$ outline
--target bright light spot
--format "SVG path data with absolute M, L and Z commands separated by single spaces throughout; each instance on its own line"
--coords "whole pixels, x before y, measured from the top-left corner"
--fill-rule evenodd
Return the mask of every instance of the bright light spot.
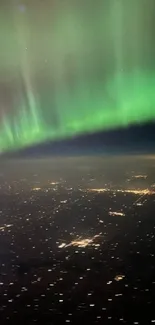
M 89 189 L 89 191 L 96 192 L 100 192 L 98 193 L 105 192 L 108 190 L 106 188 L 101 188 L 97 189 Z
M 122 275 L 116 275 L 114 279 L 117 281 L 124 280 L 122 279 L 126 276 Z
M 65 245 L 67 244 L 63 243 L 59 245 L 58 248 L 62 248 L 67 246 Z
M 52 182 L 49 184 L 54 185 L 56 185 L 60 183 L 58 182 Z
M 85 247 L 92 244 L 97 237 L 98 239 L 99 235 L 100 237 L 102 233 L 101 233 L 97 235 L 96 235 L 91 238 L 83 239 L 80 237 L 79 237 L 76 239 L 72 241 L 68 244 L 63 243 L 58 246 L 60 248 L 62 248 L 72 246 L 77 246 L 81 248 Z
M 143 179 L 141 178 L 146 179 L 147 177 L 147 175 L 136 175 L 134 176 L 132 177 L 134 178 L 139 179 Z
M 116 192 L 121 193 L 131 193 L 137 195 L 147 195 L 145 194 L 151 195 L 155 194 L 155 191 L 152 190 L 152 191 L 147 188 L 145 189 L 127 189 L 129 190 L 125 189 L 115 189 L 103 188 L 99 189 L 101 188 L 97 189 L 86 189 L 90 192 L 114 192 L 118 193 Z
M 125 214 L 121 212 L 115 212 L 111 211 L 110 210 L 109 215 L 114 216 L 125 216 Z
M 12 224 L 7 224 L 9 225 L 5 224 L 3 225 L 5 226 L 1 226 L 0 229 L 2 231 L 6 230 L 5 229 L 5 228 L 9 228 L 13 226 Z
M 108 280 L 107 285 L 109 285 L 113 282 L 111 281 L 109 281 Z
M 42 188 L 37 187 L 36 187 L 31 190 L 36 191 L 42 190 L 40 189 Z

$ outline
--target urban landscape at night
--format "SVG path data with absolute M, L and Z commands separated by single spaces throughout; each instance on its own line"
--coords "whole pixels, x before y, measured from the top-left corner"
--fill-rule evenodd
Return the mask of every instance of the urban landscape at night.
M 155 198 L 155 157 L 137 157 L 133 156 L 105 158 L 101 157 L 85 157 L 20 161 L 9 161 L 1 165 L 0 184 L 0 199 L 1 203 L 0 214 L 0 311 L 1 324 L 16 324 L 19 320 L 24 324 L 63 324 L 67 323 L 112 324 L 150 324 L 155 322 L 154 300 L 155 276 L 154 256 L 155 252 L 155 222 L 154 218 Z

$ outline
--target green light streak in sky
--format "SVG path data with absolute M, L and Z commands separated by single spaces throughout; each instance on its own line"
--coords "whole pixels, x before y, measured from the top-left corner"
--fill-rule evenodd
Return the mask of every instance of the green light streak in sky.
M 18 114 L 15 119 L 15 124 L 13 125 L 12 117 L 11 116 L 10 121 L 5 119 L 3 123 L 3 128 L 1 132 L 1 147 L 8 149 L 18 148 L 48 139 L 54 139 L 65 138 L 72 135 L 104 129 L 114 128 L 120 126 L 126 126 L 130 123 L 138 123 L 150 120 L 155 119 L 155 95 L 154 91 L 155 83 L 155 76 L 153 75 L 140 73 L 136 72 L 121 78 L 122 82 L 118 88 L 117 79 L 119 77 L 113 78 L 103 88 L 103 93 L 96 90 L 93 95 L 94 84 L 92 82 L 92 95 L 91 93 L 85 84 L 81 85 L 81 82 L 75 93 L 71 98 L 66 91 L 62 92 L 57 96 L 56 103 L 56 110 L 58 113 L 60 108 L 60 115 L 58 118 L 58 125 L 50 124 L 48 127 L 40 113 L 39 106 L 34 101 L 31 111 L 27 112 L 26 106 L 21 107 Z M 115 105 L 109 100 L 104 97 L 104 88 L 111 98 L 111 96 L 120 98 L 119 102 L 114 100 Z M 52 111 L 48 113 L 52 115 Z M 96 92 L 98 92 L 97 97 Z
M 0 34 L 2 49 L 0 53 L 0 96 L 5 98 L 0 100 L 0 152 L 14 150 L 47 140 L 62 139 L 73 136 L 101 130 L 106 130 L 121 127 L 125 127 L 132 124 L 155 120 L 155 68 L 152 64 L 154 60 L 154 50 L 152 46 L 150 34 L 152 28 L 150 24 L 152 11 L 152 7 L 146 7 L 144 0 L 127 0 L 89 1 L 89 11 L 87 5 L 80 1 L 73 1 L 67 0 L 64 7 L 61 1 L 57 1 L 57 6 L 53 7 L 48 4 L 47 9 L 29 5 L 26 12 L 19 12 L 14 4 L 9 14 L 4 8 L 0 17 Z M 1 84 L 10 89 L 11 98 L 7 103 L 6 96 L 1 96 Z

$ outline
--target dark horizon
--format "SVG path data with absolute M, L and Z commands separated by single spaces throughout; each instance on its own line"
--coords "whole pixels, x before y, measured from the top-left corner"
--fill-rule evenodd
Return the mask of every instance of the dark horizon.
M 47 141 L 37 145 L 30 146 L 26 148 L 12 152 L 5 153 L 0 157 L 17 157 L 22 158 L 31 157 L 54 156 L 80 156 L 84 154 L 87 155 L 113 155 L 134 154 L 132 155 L 141 154 L 155 154 L 155 123 L 151 122 L 143 125 L 131 126 L 127 128 L 122 128 L 104 132 L 103 131 L 75 137 L 69 138 L 65 140 L 53 141 Z

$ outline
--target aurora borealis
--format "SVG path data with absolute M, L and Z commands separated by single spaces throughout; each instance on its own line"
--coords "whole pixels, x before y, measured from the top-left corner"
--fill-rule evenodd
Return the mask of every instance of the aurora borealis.
M 65 0 L 39 0 L 20 2 L 16 0 L 0 2 L 0 41 L 1 46 L 0 57 L 0 152 L 19 149 L 20 148 L 47 140 L 63 139 L 68 137 L 100 130 L 104 130 L 127 126 L 132 124 L 155 120 L 155 53 L 154 36 L 155 0 Z

